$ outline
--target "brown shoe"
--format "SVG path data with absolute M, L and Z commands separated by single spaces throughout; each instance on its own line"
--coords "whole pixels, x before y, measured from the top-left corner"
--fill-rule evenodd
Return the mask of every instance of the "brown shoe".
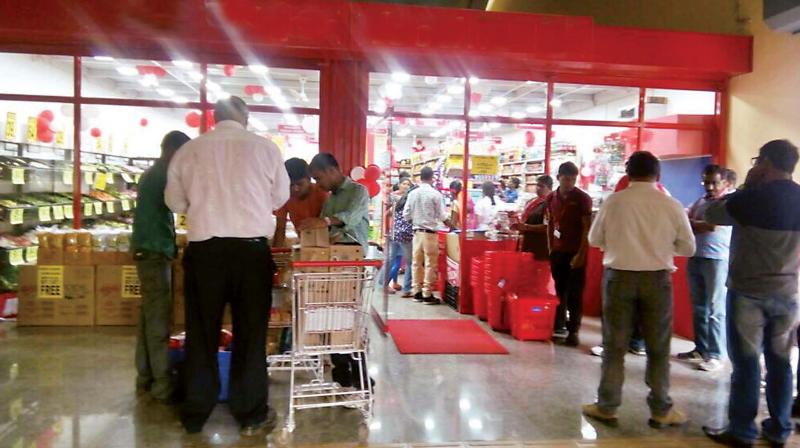
M 583 415 L 597 420 L 603 423 L 611 426 L 615 426 L 618 424 L 618 420 L 616 414 L 608 413 L 602 410 L 596 403 L 589 404 L 583 405 L 582 410 Z
M 665 415 L 660 417 L 652 415 L 648 422 L 650 426 L 657 429 L 661 429 L 672 426 L 681 426 L 688 422 L 688 418 L 684 413 L 673 408 Z

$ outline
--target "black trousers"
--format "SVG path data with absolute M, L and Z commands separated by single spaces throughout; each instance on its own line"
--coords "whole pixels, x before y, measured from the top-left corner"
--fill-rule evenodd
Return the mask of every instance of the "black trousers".
M 233 350 L 231 361 L 228 404 L 233 415 L 241 425 L 258 424 L 266 418 L 268 407 L 268 383 L 266 359 L 266 335 L 272 299 L 271 287 L 274 268 L 270 249 L 266 239 L 213 238 L 207 241 L 190 243 L 184 255 L 185 283 L 186 351 L 185 366 L 185 399 L 181 411 L 181 421 L 189 432 L 200 431 L 214 408 L 220 390 L 217 356 L 219 337 L 225 304 L 230 302 L 233 327 Z
M 565 326 L 570 334 L 579 332 L 582 316 L 582 302 L 585 283 L 585 268 L 571 269 L 570 262 L 577 253 L 553 252 L 550 256 L 551 270 L 560 302 L 556 312 L 555 329 L 559 330 Z M 566 317 L 569 310 L 569 318 Z
M 338 383 L 343 387 L 354 387 L 358 389 L 366 389 L 369 378 L 367 369 L 367 365 L 364 359 L 360 360 L 361 367 L 359 367 L 359 361 L 357 361 L 349 354 L 331 354 L 331 362 L 333 366 L 331 373 L 333 381 Z M 359 372 L 363 373 L 360 381 L 359 377 Z

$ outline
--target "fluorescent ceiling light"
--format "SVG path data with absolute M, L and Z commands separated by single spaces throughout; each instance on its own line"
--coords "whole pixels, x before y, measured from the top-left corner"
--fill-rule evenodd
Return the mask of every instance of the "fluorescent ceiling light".
M 550 101 L 550 105 L 555 108 L 556 108 L 560 107 L 563 103 L 561 99 L 556 98 Z
M 384 85 L 386 97 L 390 99 L 395 100 L 402 98 L 402 87 L 399 83 L 393 82 L 389 82 Z
M 483 103 L 479 105 L 478 109 L 479 111 L 484 113 L 491 112 L 494 108 L 494 106 L 488 103 Z
M 155 75 L 151 74 L 145 74 L 139 81 L 139 82 L 142 86 L 149 87 L 153 87 L 158 86 L 159 82 Z
M 106 62 L 109 62 L 114 61 L 114 58 L 109 56 L 93 56 L 94 60 Z
M 294 114 L 284 114 L 283 117 L 287 124 L 292 125 L 299 125 L 300 121 L 299 123 L 298 117 Z
M 535 84 L 535 82 L 530 80 L 529 80 L 524 83 L 528 85 Z
M 523 112 L 516 111 L 511 114 L 511 117 L 515 119 L 522 119 L 526 117 L 526 114 Z
M 138 74 L 138 70 L 136 68 L 128 66 L 119 66 L 115 68 L 117 69 L 116 70 L 119 74 L 127 76 L 134 76 Z
M 496 96 L 491 99 L 491 103 L 494 105 L 498 106 L 502 106 L 506 104 L 507 103 L 507 99 L 505 97 L 501 96 Z
M 375 112 L 382 114 L 386 112 L 387 106 L 384 100 L 378 100 L 375 106 Z
M 451 95 L 457 95 L 464 92 L 464 88 L 461 86 L 457 84 L 452 84 L 447 87 L 447 93 Z
M 278 98 L 283 96 L 282 90 L 279 87 L 272 85 L 265 88 L 266 92 L 272 97 Z
M 286 110 L 291 109 L 290 105 L 285 99 L 281 97 L 282 98 L 275 99 L 276 106 L 282 110 Z
M 479 111 L 477 109 L 471 108 L 468 114 L 471 117 L 476 117 L 480 115 Z
M 261 101 L 262 103 L 264 99 L 264 95 L 260 93 L 256 93 L 252 96 L 253 98 L 253 100 L 260 103 Z
M 530 114 L 535 114 L 540 112 L 543 110 L 540 106 L 534 105 L 533 105 L 526 108 L 526 112 Z
M 429 85 L 434 85 L 438 83 L 438 79 L 436 77 L 432 76 L 425 76 L 424 79 L 425 83 Z
M 195 71 L 189 73 L 190 78 L 198 82 L 202 80 L 204 78 L 203 77 L 202 73 Z
M 269 68 L 267 66 L 259 64 L 253 64 L 248 66 L 251 71 L 252 72 L 256 74 L 265 74 L 269 72 Z
M 167 97 L 170 97 L 174 95 L 175 93 L 172 89 L 166 88 L 158 88 L 157 91 L 160 95 Z
M 448 95 L 441 94 L 436 96 L 436 101 L 439 103 L 446 104 L 444 103 L 449 103 L 452 101 L 452 97 Z
M 470 76 L 469 81 L 471 85 L 475 85 L 479 83 L 480 81 L 480 79 L 476 77 L 471 77 Z
M 185 60 L 173 60 L 172 62 L 175 66 L 186 69 L 187 68 L 191 68 L 193 65 L 193 63 L 189 61 Z
M 171 100 L 176 103 L 183 104 L 188 102 L 188 100 L 186 97 L 182 96 L 176 96 L 171 99 Z
M 410 81 L 410 76 L 408 73 L 402 72 L 393 72 L 391 77 L 393 81 L 400 83 L 406 83 Z

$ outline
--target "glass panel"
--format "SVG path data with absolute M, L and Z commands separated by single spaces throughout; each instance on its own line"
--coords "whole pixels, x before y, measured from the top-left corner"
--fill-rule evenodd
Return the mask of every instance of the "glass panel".
M 370 73 L 369 88 L 369 110 L 383 115 L 388 106 L 393 105 L 395 111 L 421 113 L 425 115 L 440 114 L 463 115 L 465 79 L 461 78 L 410 75 L 398 72 L 393 74 L 379 73 Z
M 202 78 L 199 64 L 186 61 L 176 61 L 168 62 L 162 61 L 118 59 L 102 56 L 93 58 L 87 57 L 81 59 L 82 75 L 81 96 L 90 97 L 158 100 L 170 100 L 180 104 L 190 101 L 200 101 L 200 82 Z
M 646 89 L 645 119 L 649 121 L 666 122 L 678 122 L 683 116 L 704 115 L 714 115 L 716 108 L 716 93 L 707 91 L 672 90 L 660 89 Z
M 270 113 L 251 112 L 248 125 L 249 130 L 273 141 L 280 148 L 285 160 L 296 156 L 309 162 L 319 151 L 319 117 L 315 115 L 305 115 Z
M 512 201 L 514 195 L 506 201 L 523 204 L 532 197 L 523 193 L 535 193 L 535 181 L 538 176 L 544 174 L 544 166 L 546 135 L 545 125 L 537 124 L 472 123 L 474 143 L 470 146 L 471 154 L 476 151 L 488 154 L 497 154 L 499 163 L 498 174 L 505 185 L 510 185 L 513 178 L 519 179 L 520 184 L 516 193 L 518 198 Z
M 618 181 L 624 174 L 624 163 L 628 155 L 636 150 L 637 129 L 599 126 L 553 126 L 552 144 L 550 164 L 551 175 L 555 178 L 561 164 L 568 161 L 575 163 L 580 169 L 578 185 L 592 196 L 596 207 L 613 191 Z
M 613 121 L 635 121 L 638 117 L 639 87 L 625 87 L 590 85 L 572 84 L 554 84 L 554 96 L 551 102 L 553 109 L 553 117 L 561 119 L 575 119 Z
M 708 155 L 712 154 L 712 149 L 713 143 L 710 131 L 700 130 L 662 129 L 643 129 L 642 134 L 642 149 L 649 151 L 661 158 Z
M 0 93 L 63 96 L 72 96 L 74 91 L 73 58 L 65 56 L 54 56 L 4 53 L 0 53 Z
M 471 97 L 470 116 L 488 116 L 509 117 L 517 119 L 532 118 L 546 118 L 546 104 L 547 82 L 520 81 L 475 80 L 471 84 Z
M 286 110 L 292 107 L 319 108 L 320 88 L 320 72 L 316 70 L 310 70 L 267 67 L 263 65 L 244 66 L 212 64 L 208 66 L 208 100 L 213 103 L 219 98 L 229 95 L 241 96 L 248 104 L 262 104 L 276 106 Z

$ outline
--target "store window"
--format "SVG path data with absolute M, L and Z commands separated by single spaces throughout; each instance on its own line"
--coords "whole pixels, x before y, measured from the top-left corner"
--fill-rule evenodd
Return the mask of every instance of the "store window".
M 370 73 L 369 84 L 369 110 L 377 114 L 384 114 L 390 106 L 396 112 L 408 112 L 426 115 L 464 115 L 464 106 L 465 78 L 410 75 L 403 72 L 393 73 Z
M 320 71 L 314 70 L 269 67 L 265 65 L 255 65 L 247 66 L 212 64 L 208 66 L 208 101 L 212 103 L 219 99 L 232 95 L 241 97 L 249 104 L 260 104 L 274 106 L 287 110 L 291 108 L 319 108 L 320 88 Z
M 284 160 L 295 157 L 303 159 L 309 162 L 319 151 L 319 117 L 315 115 L 305 115 L 289 113 L 273 113 L 251 112 L 248 125 L 249 130 L 274 142 L 281 151 Z
M 642 139 L 641 148 L 655 154 L 661 158 L 692 157 L 708 155 L 712 154 L 713 141 L 712 134 L 709 130 L 687 129 L 650 129 L 646 128 L 642 130 Z
M 520 190 L 531 193 L 535 193 L 535 181 L 538 176 L 545 174 L 545 152 L 546 132 L 544 124 L 503 124 L 495 122 L 472 123 L 470 154 L 477 154 L 496 155 L 498 166 L 497 170 L 498 180 L 507 184 L 516 177 L 520 182 Z
M 555 84 L 553 97 L 550 102 L 553 109 L 553 116 L 558 119 L 569 119 L 615 121 L 635 121 L 639 115 L 639 87 L 626 87 L 591 85 L 575 84 Z
M 60 96 L 72 96 L 74 91 L 73 57 L 6 53 L 0 53 L 0 93 Z
M 81 58 L 82 81 L 81 90 L 82 97 L 90 97 L 174 101 L 177 105 L 189 102 L 196 102 L 200 100 L 200 83 L 203 77 L 199 64 L 188 61 L 167 61 L 116 59 L 105 56 Z
M 645 120 L 672 123 L 678 123 L 694 116 L 705 116 L 714 115 L 716 111 L 716 92 L 707 91 L 674 90 L 660 89 L 646 89 L 645 108 Z
M 485 116 L 502 117 L 508 117 L 516 119 L 537 118 L 546 118 L 547 90 L 547 83 L 531 81 L 505 81 L 477 79 L 473 78 L 471 83 L 470 112 L 471 117 Z

